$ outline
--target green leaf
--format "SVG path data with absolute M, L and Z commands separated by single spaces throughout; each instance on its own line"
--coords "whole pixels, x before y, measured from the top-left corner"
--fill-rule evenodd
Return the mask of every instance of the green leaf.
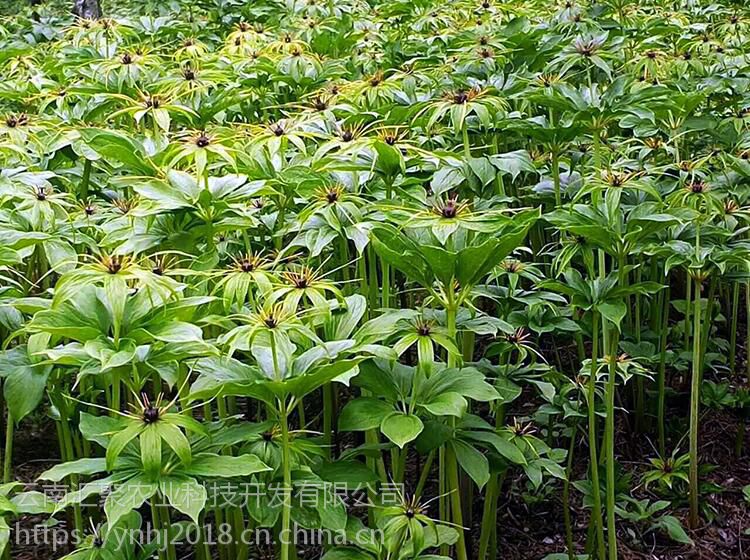
M 489 160 L 496 168 L 504 173 L 510 174 L 514 181 L 521 172 L 537 172 L 531 158 L 526 150 L 517 150 L 510 152 L 489 156 Z
M 139 436 L 141 459 L 145 472 L 154 477 L 158 476 L 161 470 L 162 460 L 162 439 L 160 436 L 158 423 L 146 426 L 141 432 Z
M 353 547 L 347 547 L 343 546 L 331 549 L 324 554 L 321 560 L 373 560 L 375 557 Z
M 457 254 L 442 247 L 431 245 L 422 245 L 420 248 L 421 252 L 430 268 L 430 271 L 445 285 L 449 285 L 455 274 L 457 261 Z
M 424 429 L 415 442 L 415 448 L 421 454 L 426 454 L 440 447 L 452 439 L 454 435 L 454 431 L 450 426 L 443 422 L 435 420 L 426 420 Z
M 158 434 L 163 442 L 167 444 L 175 453 L 183 464 L 189 465 L 192 459 L 192 454 L 190 444 L 187 438 L 177 426 L 166 421 L 162 421 L 155 424 Z
M 206 453 L 201 453 L 194 456 L 189 466 L 185 467 L 183 471 L 188 475 L 209 478 L 228 478 L 249 476 L 253 474 L 271 470 L 271 468 L 264 463 L 256 456 L 247 454 L 238 456 L 224 456 L 216 454 Z
M 55 508 L 55 503 L 45 493 L 34 491 L 30 491 L 17 494 L 10 500 L 18 512 L 35 515 L 42 514 L 51 514 Z
M 73 492 L 69 492 L 60 500 L 55 505 L 53 514 L 56 514 L 75 504 L 80 504 L 92 496 L 97 495 L 101 495 L 111 487 L 113 483 L 119 481 L 122 477 L 109 476 L 83 485 L 80 489 Z
M 5 552 L 10 539 L 10 528 L 4 518 L 0 518 L 0 554 Z
M 316 389 L 329 382 L 337 380 L 339 378 L 347 378 L 347 385 L 349 374 L 358 372 L 358 364 L 363 358 L 355 358 L 357 359 L 341 360 L 316 368 L 310 372 L 292 378 L 279 383 L 277 382 L 265 381 L 263 384 L 269 387 L 278 396 L 288 394 L 301 398 L 307 395 Z
M 106 462 L 108 470 L 114 470 L 115 461 L 130 442 L 135 438 L 139 436 L 146 427 L 144 423 L 139 421 L 129 423 L 125 428 L 112 436 L 107 446 L 106 453 Z
M 234 358 L 224 356 L 203 358 L 197 361 L 194 369 L 199 372 L 200 376 L 191 387 L 190 400 L 214 398 L 219 391 L 223 395 L 242 395 L 259 380 L 265 377 L 257 367 L 247 365 Z
M 521 387 L 508 379 L 503 377 L 498 377 L 495 382 L 495 388 L 499 394 L 501 403 L 506 404 L 514 401 L 521 395 L 522 391 Z
M 5 377 L 3 388 L 6 404 L 14 422 L 18 423 L 36 408 L 42 400 L 46 387 L 48 377 L 52 369 L 52 365 L 34 365 L 25 345 L 16 347 L 6 352 L 4 357 L 0 358 L 0 368 Z
M 97 416 L 81 411 L 78 425 L 81 433 L 85 439 L 96 443 L 107 449 L 111 435 L 119 431 L 123 428 L 123 419 L 119 417 L 103 416 Z
M 199 516 L 205 506 L 207 498 L 207 492 L 205 487 L 192 478 L 188 477 L 171 476 L 160 481 L 159 486 L 162 492 L 167 498 L 172 507 L 191 518 L 197 524 L 199 521 Z
M 500 233 L 498 238 L 491 238 L 479 245 L 468 247 L 460 251 L 458 257 L 458 263 L 456 267 L 456 278 L 464 291 L 476 285 L 498 264 L 521 244 L 525 238 L 530 227 L 539 218 L 540 210 L 517 215 L 514 219 L 513 229 Z
M 621 301 L 615 302 L 604 302 L 597 305 L 596 307 L 603 317 L 604 317 L 616 326 L 619 330 L 621 322 L 627 313 L 627 309 L 625 303 Z
M 402 233 L 392 226 L 388 225 L 379 225 L 372 232 L 372 245 L 378 255 L 385 262 L 403 272 L 408 277 L 424 286 L 431 284 L 432 273 L 424 261 L 416 244 Z
M 481 490 L 490 479 L 489 462 L 485 455 L 472 446 L 460 440 L 453 440 L 450 445 L 452 445 L 458 462 L 462 468 L 474 481 Z
M 141 507 L 145 501 L 152 497 L 158 491 L 159 485 L 151 481 L 143 475 L 137 475 L 116 487 L 112 493 L 107 497 L 104 507 L 108 522 L 110 526 L 114 525 L 125 515 L 132 511 Z
M 124 164 L 133 170 L 142 174 L 151 176 L 156 174 L 156 169 L 142 154 L 141 150 L 125 135 L 115 131 L 92 128 L 78 130 L 81 137 L 86 144 L 109 163 L 115 162 Z
M 128 181 L 125 183 L 131 183 L 132 189 L 145 199 L 156 202 L 154 205 L 155 211 L 165 211 L 191 207 L 192 203 L 184 193 L 170 183 L 157 178 L 148 179 L 135 181 Z
M 398 148 L 389 145 L 382 141 L 378 140 L 373 143 L 377 156 L 376 162 L 379 169 L 387 176 L 394 177 L 398 174 L 403 171 L 405 164 L 403 156 Z
M 196 342 L 202 341 L 202 330 L 198 327 L 189 323 L 177 321 L 173 321 L 156 327 L 148 329 L 155 339 L 165 342 L 179 343 Z
M 665 515 L 658 519 L 657 525 L 664 529 L 674 541 L 684 544 L 692 545 L 693 543 L 692 539 L 686 533 L 678 519 L 670 515 Z
M 495 450 L 499 454 L 513 464 L 525 465 L 527 462 L 523 453 L 514 443 L 495 433 L 479 430 L 463 432 L 464 439 L 469 439 L 485 443 Z
M 422 421 L 417 416 L 413 415 L 405 414 L 401 412 L 394 412 L 383 419 L 380 427 L 381 431 L 385 436 L 399 447 L 402 448 L 408 443 L 417 438 L 424 428 Z
M 366 484 L 375 482 L 379 479 L 376 473 L 375 473 L 363 463 L 355 460 L 342 460 L 338 461 L 322 463 L 317 472 L 321 479 L 334 483 L 343 483 L 350 487 L 357 487 Z
M 72 474 L 83 475 L 89 475 L 98 473 L 107 470 L 106 460 L 103 458 L 85 458 L 58 464 L 43 472 L 38 478 L 42 480 L 49 480 L 55 482 L 59 482 Z
M 437 196 L 461 184 L 465 179 L 462 167 L 454 167 L 445 165 L 447 166 L 440 167 L 435 173 L 430 183 L 430 188 L 436 196 Z
M 448 392 L 438 395 L 429 402 L 421 405 L 433 415 L 440 416 L 450 416 L 461 417 L 466 411 L 468 407 L 468 403 L 464 397 L 455 392 Z
M 50 239 L 42 244 L 43 248 L 51 269 L 60 274 L 64 273 L 75 268 L 77 263 L 77 253 L 74 247 L 68 242 L 58 239 Z
M 377 428 L 380 426 L 384 418 L 393 411 L 393 406 L 379 399 L 368 397 L 361 397 L 347 403 L 340 413 L 339 418 L 339 429 L 343 431 L 364 431 Z

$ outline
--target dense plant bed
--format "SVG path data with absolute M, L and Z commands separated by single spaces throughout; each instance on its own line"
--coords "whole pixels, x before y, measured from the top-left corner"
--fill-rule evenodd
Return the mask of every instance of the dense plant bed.
M 0 546 L 6 558 L 225 560 L 260 558 L 340 560 L 742 558 L 750 546 L 750 482 L 745 427 L 750 411 L 747 361 L 750 261 L 749 9 L 740 2 L 504 2 L 365 1 L 58 2 L 9 3 L 0 22 L 0 358 L 3 484 L 0 488 Z

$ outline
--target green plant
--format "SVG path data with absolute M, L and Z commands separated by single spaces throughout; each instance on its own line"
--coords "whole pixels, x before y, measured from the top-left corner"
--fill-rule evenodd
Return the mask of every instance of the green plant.
M 74 18 L 64 0 L 28 3 L 0 18 L 0 418 L 7 521 L 24 511 L 15 501 L 20 463 L 38 464 L 25 440 L 48 431 L 58 439 L 59 459 L 44 464 L 44 480 L 64 486 L 64 496 L 47 515 L 88 536 L 68 558 L 248 559 L 257 553 L 288 560 L 310 556 L 334 560 L 495 559 L 532 525 L 542 533 L 563 517 L 565 558 L 617 559 L 623 537 L 636 554 L 672 555 L 661 533 L 690 546 L 677 520 L 688 504 L 690 529 L 721 514 L 704 495 L 716 491 L 701 441 L 708 420 L 729 424 L 737 457 L 743 457 L 749 406 L 742 368 L 750 299 L 748 280 L 750 197 L 749 9 L 734 1 L 546 2 L 356 0 L 295 2 L 226 0 L 104 3 L 101 18 Z M 119 535 L 151 526 L 170 539 L 116 548 Z M 298 528 L 327 535 L 309 548 L 287 537 Z M 242 537 L 257 530 L 269 534 L 268 550 L 254 550 Z M 563 546 L 542 537 L 538 546 L 558 559 Z M 654 440 L 655 453 L 641 470 L 643 442 Z M 242 487 L 253 484 L 266 490 L 243 501 Z M 737 498 L 736 477 L 727 476 L 727 498 Z M 197 539 L 181 548 L 174 541 L 183 531 Z M 392 484 L 400 485 L 394 504 L 386 501 Z M 107 489 L 103 509 L 93 501 Z

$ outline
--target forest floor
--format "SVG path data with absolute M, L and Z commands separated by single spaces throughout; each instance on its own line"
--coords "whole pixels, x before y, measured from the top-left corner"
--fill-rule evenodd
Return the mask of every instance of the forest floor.
M 750 459 L 746 454 L 738 459 L 733 450 L 737 425 L 736 417 L 722 412 L 708 411 L 702 419 L 700 441 L 702 463 L 712 468 L 703 481 L 722 489 L 704 498 L 714 518 L 695 531 L 688 531 L 696 546 L 680 545 L 657 532 L 644 533 L 648 528 L 648 522 L 637 526 L 628 522 L 619 522 L 618 529 L 619 556 L 621 560 L 685 560 L 689 559 L 734 560 L 750 558 L 750 507 L 743 495 L 743 487 L 750 484 Z M 548 555 L 565 551 L 565 534 L 560 500 L 531 502 L 523 499 L 523 493 L 505 491 L 498 510 L 498 557 L 507 560 L 539 560 Z M 634 437 L 625 431 L 621 423 L 616 448 L 621 453 L 617 458 L 636 482 L 648 464 L 646 458 L 654 455 L 651 445 L 644 437 Z M 581 503 L 580 494 L 572 490 L 574 535 L 579 554 L 583 554 L 587 537 L 588 516 Z M 687 528 L 688 508 L 686 495 L 683 504 L 673 512 Z M 584 459 L 577 462 L 578 478 L 582 478 L 588 462 Z M 640 498 L 657 499 L 641 487 L 635 493 Z M 524 478 L 520 475 L 505 484 L 525 485 Z M 587 450 L 578 448 L 577 453 L 585 458 Z M 562 554 L 558 560 L 567 560 L 567 554 Z

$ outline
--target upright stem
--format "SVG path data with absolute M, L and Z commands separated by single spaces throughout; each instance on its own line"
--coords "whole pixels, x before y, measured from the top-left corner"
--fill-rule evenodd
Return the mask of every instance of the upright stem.
M 170 536 L 171 523 L 169 510 L 167 507 L 165 498 L 161 497 L 160 500 L 160 505 L 163 509 L 160 515 L 160 518 L 166 540 L 166 550 L 167 560 L 177 560 L 175 545 L 172 538 Z
M 68 461 L 72 461 L 76 459 L 73 442 L 73 438 L 67 418 L 61 414 L 61 426 L 62 442 L 64 446 L 65 455 Z M 73 508 L 74 514 L 74 520 L 75 528 L 79 531 L 83 531 L 84 527 L 82 513 L 80 504 L 75 504 Z M 77 492 L 79 484 L 79 479 L 77 474 L 70 475 L 70 485 L 72 490 Z
M 390 307 L 390 293 L 391 277 L 390 265 L 383 260 L 381 263 L 382 285 L 381 302 L 382 307 L 386 308 Z M 386 190 L 386 201 L 390 201 L 392 197 L 392 191 L 393 179 L 387 176 L 385 180 Z
M 595 310 L 592 314 L 592 347 L 591 368 L 587 391 L 588 405 L 588 423 L 589 457 L 591 473 L 593 506 L 592 519 L 595 529 L 598 554 L 599 558 L 605 558 L 605 551 L 601 500 L 598 469 L 596 416 L 596 383 L 599 339 L 598 335 L 599 327 L 599 316 Z
M 551 160 L 552 170 L 551 168 L 552 174 L 554 187 L 555 199 L 556 206 L 558 209 L 561 205 L 561 187 L 559 167 L 559 156 L 558 152 L 555 147 L 552 151 L 552 162 Z
M 286 402 L 281 402 L 279 407 L 282 436 L 282 458 L 283 480 L 283 498 L 281 544 L 281 560 L 289 560 L 290 556 L 291 534 L 290 536 L 291 518 L 291 475 L 290 446 L 287 409 Z
M 702 361 L 701 352 L 701 281 L 696 277 L 694 293 L 693 335 L 692 371 L 690 405 L 689 438 L 689 457 L 690 461 L 689 472 L 689 495 L 690 507 L 689 524 L 691 528 L 696 529 L 699 523 L 699 515 L 698 446 L 699 406 L 701 379 L 701 365 Z
M 324 451 L 330 460 L 331 454 L 333 423 L 333 392 L 331 383 L 327 383 L 322 387 L 323 397 L 323 437 Z
M 657 417 L 658 427 L 658 440 L 660 456 L 664 456 L 666 449 L 665 420 L 666 368 L 666 357 L 668 340 L 670 302 L 670 287 L 668 284 L 662 293 L 663 301 L 661 324 L 660 357 L 658 375 Z
M 569 560 L 576 560 L 575 547 L 573 537 L 573 531 L 570 506 L 570 481 L 572 472 L 578 426 L 576 421 L 573 426 L 569 444 L 566 466 L 566 476 L 563 482 L 562 500 L 567 552 Z
M 159 560 L 164 560 L 166 557 L 166 549 L 165 542 L 162 542 L 162 535 L 163 537 L 162 526 L 159 514 L 159 502 L 154 498 L 150 506 L 153 530 L 156 536 L 158 547 L 157 552 Z M 167 536 L 164 536 L 166 541 Z
M 446 448 L 443 444 L 438 451 L 439 466 L 438 479 L 438 487 L 439 497 L 438 501 L 439 509 L 439 516 L 441 520 L 448 520 L 449 510 L 447 500 L 447 488 L 448 484 L 446 478 L 446 455 L 445 450 Z M 443 556 L 448 556 L 449 546 L 444 542 L 440 547 L 440 554 Z
M 459 488 L 459 479 L 457 461 L 453 447 L 449 444 L 445 448 L 447 476 L 450 488 L 452 521 L 455 525 L 459 535 L 455 547 L 456 560 L 468 560 L 465 544 L 465 537 L 463 527 L 463 521 L 461 499 Z
M 463 142 L 464 156 L 466 160 L 467 166 L 471 156 L 468 129 L 466 121 L 463 122 L 462 129 L 462 138 Z
M 456 323 L 457 307 L 451 302 L 445 310 L 446 312 L 446 327 L 448 332 L 448 336 L 452 341 L 456 342 L 457 334 Z M 456 357 L 452 354 L 448 354 L 448 367 L 456 367 L 457 363 Z
M 606 509 L 607 519 L 607 531 L 609 560 L 617 560 L 617 542 L 615 512 L 615 457 L 614 453 L 615 397 L 617 370 L 617 355 L 618 338 L 617 331 L 613 329 L 610 335 L 610 347 L 607 353 L 608 369 L 608 377 L 606 391 L 606 422 L 605 426 L 606 454 L 606 475 L 607 479 L 606 490 L 607 505 Z
M 689 346 L 690 330 L 690 314 L 692 295 L 692 281 L 688 272 L 686 278 L 686 287 L 684 329 L 684 348 L 687 352 Z
M 645 409 L 645 396 L 644 377 L 639 375 L 635 378 L 636 384 L 636 392 L 635 396 L 636 404 L 636 431 L 640 433 L 644 431 L 646 422 Z M 641 342 L 641 298 L 639 294 L 636 294 L 634 300 L 635 307 L 633 321 L 635 328 L 637 344 Z M 641 282 L 641 269 L 636 270 L 636 282 Z
M 736 354 L 737 336 L 739 309 L 740 289 L 740 282 L 733 282 L 732 285 L 731 321 L 730 332 L 729 359 L 730 375 L 735 376 L 736 374 Z
M 486 560 L 488 551 L 493 533 L 496 529 L 497 521 L 496 513 L 497 509 L 497 502 L 500 488 L 502 483 L 500 474 L 495 473 L 491 473 L 490 479 L 487 485 L 481 525 L 478 560 Z M 495 424 L 497 428 L 503 426 L 505 421 L 505 409 L 504 405 L 499 405 L 495 417 Z
M 10 482 L 12 477 L 12 466 L 13 446 L 14 424 L 14 420 L 10 410 L 8 410 L 6 428 L 5 440 L 3 476 L 3 482 L 6 484 Z
M 480 536 L 479 551 L 477 560 L 486 560 L 493 526 L 497 521 L 496 513 L 499 479 L 499 475 L 493 473 L 491 476 L 486 488 Z
M 89 187 L 92 164 L 91 160 L 85 159 L 82 177 L 80 187 L 80 200 L 85 201 L 88 196 L 88 191 Z
M 367 266 L 369 283 L 367 291 L 362 293 L 368 296 L 368 304 L 369 311 L 372 315 L 378 307 L 378 291 L 377 268 L 377 259 L 375 251 L 369 243 L 366 250 L 367 262 Z
M 113 411 L 111 416 L 118 417 L 121 409 L 121 385 L 119 375 L 115 372 L 112 377 L 112 385 L 111 389 L 112 393 L 112 403 L 111 407 Z
M 429 453 L 422 468 L 421 474 L 416 487 L 414 494 L 416 498 L 421 497 L 427 482 L 432 465 L 436 454 L 435 450 L 429 451 Z
M 504 183 L 503 178 L 503 173 L 497 172 L 495 177 L 495 181 L 498 194 L 501 197 L 505 197 L 506 195 Z M 499 145 L 498 136 L 496 132 L 492 132 L 492 142 L 493 154 L 499 154 Z

